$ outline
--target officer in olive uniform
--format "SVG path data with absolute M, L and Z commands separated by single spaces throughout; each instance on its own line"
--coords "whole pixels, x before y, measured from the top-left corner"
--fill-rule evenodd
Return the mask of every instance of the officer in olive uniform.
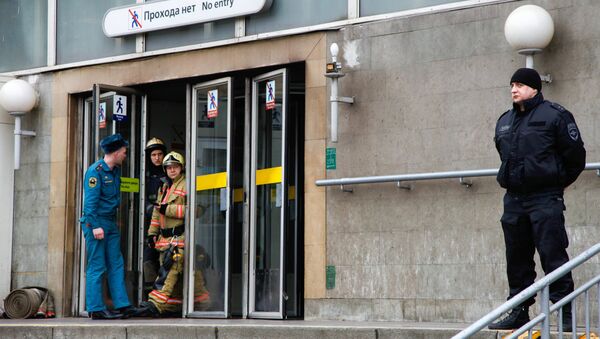
M 498 119 L 495 135 L 495 143 L 501 159 L 501 164 L 497 178 L 500 185 L 507 190 L 504 199 L 504 212 L 501 219 L 505 240 L 508 283 L 510 299 L 533 284 L 536 276 L 534 254 L 537 248 L 544 273 L 548 274 L 570 260 L 566 251 L 568 242 L 563 213 L 564 209 L 563 190 L 575 181 L 585 167 L 586 151 L 578 128 L 572 114 L 560 105 L 544 100 L 541 91 L 542 86 L 539 74 L 533 69 L 522 68 L 516 71 L 511 79 L 512 109 L 506 112 Z M 514 309 L 504 318 L 490 325 L 489 329 L 517 329 L 529 321 L 528 309 L 536 300 L 532 297 Z M 574 290 L 573 278 L 569 273 L 550 285 L 550 300 L 555 303 Z M 571 307 L 568 303 L 563 309 L 563 329 L 571 332 Z
M 120 167 L 126 158 L 128 142 L 123 139 L 119 133 L 102 139 L 100 145 L 105 154 L 103 158 L 91 165 L 86 172 L 84 182 L 84 192 L 83 215 L 80 220 L 86 243 L 87 256 L 86 277 L 86 308 L 91 319 L 120 319 L 125 312 L 132 309 L 126 290 L 125 284 L 123 259 L 120 247 L 120 233 L 116 223 L 116 211 L 120 203 Z M 108 310 L 103 299 L 103 278 L 105 274 L 115 311 Z
M 157 199 L 159 189 L 165 184 L 169 182 L 169 180 L 162 165 L 163 160 L 166 153 L 166 147 L 164 143 L 161 139 L 154 137 L 148 141 L 145 148 L 147 163 L 145 179 L 145 211 L 144 234 L 147 234 L 154 209 Z M 159 256 L 157 250 L 146 245 L 143 254 L 143 270 L 144 288 L 145 294 L 151 291 L 154 282 L 156 278 L 159 265 Z
M 160 253 L 160 267 L 157 279 L 154 283 L 154 288 L 150 293 L 146 302 L 142 302 L 136 312 L 130 315 L 134 316 L 151 316 L 158 317 L 176 315 L 181 312 L 183 287 L 182 283 L 184 245 L 185 241 L 184 235 L 185 225 L 184 221 L 186 206 L 186 180 L 184 172 L 185 161 L 182 155 L 176 152 L 170 152 L 165 156 L 163 164 L 170 181 L 161 188 L 153 214 L 146 241 L 148 246 L 156 248 Z M 196 271 L 194 289 L 196 309 L 206 309 L 210 304 L 210 296 L 205 287 L 204 278 L 200 271 Z

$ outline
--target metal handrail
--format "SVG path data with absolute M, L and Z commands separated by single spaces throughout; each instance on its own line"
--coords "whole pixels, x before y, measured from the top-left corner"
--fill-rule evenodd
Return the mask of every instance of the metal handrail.
M 471 170 L 453 171 L 437 172 L 395 175 L 374 176 L 349 178 L 329 179 L 321 179 L 315 181 L 316 186 L 338 186 L 364 184 L 395 182 L 399 183 L 405 181 L 433 180 L 437 179 L 460 178 L 462 183 L 468 186 L 469 184 L 463 182 L 462 178 L 474 177 L 496 176 L 499 169 L 480 169 L 478 170 Z M 600 170 L 600 162 L 596 162 L 592 163 L 587 163 L 584 170 Z
M 600 275 L 595 277 L 586 284 L 562 299 L 550 308 L 549 303 L 549 285 L 600 252 L 600 243 L 598 243 L 536 282 L 506 302 L 451 338 L 458 339 L 468 338 L 487 326 L 503 314 L 523 303 L 524 301 L 542 291 L 541 310 L 542 313 L 526 324 L 523 327 L 511 334 L 511 338 L 527 331 L 540 322 L 542 322 L 542 338 L 549 338 L 550 330 L 549 317 L 551 313 L 562 308 L 566 304 L 572 301 L 580 294 L 585 292 L 587 297 L 587 292 L 593 285 L 598 284 Z M 589 338 L 589 303 L 586 298 L 586 337 Z M 572 302 L 573 323 L 576 324 L 575 304 Z M 559 327 L 562 337 L 562 323 L 559 321 Z M 573 325 L 573 332 L 577 328 Z

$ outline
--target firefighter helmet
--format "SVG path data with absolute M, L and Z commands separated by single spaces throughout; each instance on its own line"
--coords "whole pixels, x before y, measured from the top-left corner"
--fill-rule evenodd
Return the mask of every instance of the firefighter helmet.
M 164 143 L 160 138 L 154 137 L 147 142 L 145 149 L 146 152 L 151 152 L 158 149 L 163 151 L 163 153 L 166 153 L 166 147 Z
M 165 157 L 163 161 L 163 167 L 174 164 L 178 164 L 182 166 L 183 167 L 185 166 L 185 162 L 184 158 L 180 153 L 173 151 L 168 153 Z

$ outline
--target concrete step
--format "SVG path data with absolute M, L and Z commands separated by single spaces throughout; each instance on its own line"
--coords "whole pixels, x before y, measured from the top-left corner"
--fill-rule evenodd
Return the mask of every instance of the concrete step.
M 230 338 L 253 338 L 318 339 L 322 338 L 333 339 L 342 338 L 346 339 L 361 338 L 384 339 L 390 338 L 401 339 L 450 338 L 468 325 L 466 324 L 387 322 L 363 322 L 292 320 L 280 321 L 237 319 L 228 320 L 192 319 L 144 319 L 140 318 L 124 320 L 95 320 L 80 318 L 62 318 L 60 319 L 50 319 L 0 320 L 0 338 L 121 338 L 125 339 L 140 338 L 170 338 L 174 339 L 193 338 L 221 339 Z M 497 331 L 485 330 L 472 338 L 491 339 L 499 338 Z

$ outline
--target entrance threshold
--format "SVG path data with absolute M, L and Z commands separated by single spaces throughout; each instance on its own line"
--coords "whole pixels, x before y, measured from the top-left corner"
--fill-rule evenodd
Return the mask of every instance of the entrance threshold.
M 213 338 L 284 338 L 288 339 L 321 338 L 413 338 L 417 337 L 430 338 L 449 338 L 469 325 L 461 323 L 399 322 L 379 322 L 312 320 L 280 320 L 236 319 L 185 319 L 181 318 L 155 319 L 136 318 L 124 320 L 106 321 L 93 320 L 85 318 L 62 318 L 58 319 L 45 319 L 3 320 L 0 329 L 0 338 L 19 338 L 30 336 L 50 338 L 67 337 L 90 338 L 104 337 L 119 338 L 158 338 L 177 337 L 186 338 L 190 337 Z M 482 338 L 496 338 L 497 331 L 484 330 L 480 333 Z

